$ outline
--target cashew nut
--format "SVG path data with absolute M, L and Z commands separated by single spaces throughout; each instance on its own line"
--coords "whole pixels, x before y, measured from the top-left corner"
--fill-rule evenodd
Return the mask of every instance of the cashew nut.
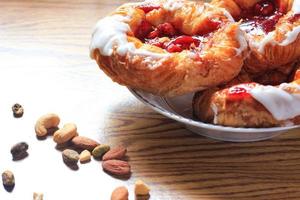
M 47 129 L 52 128 L 54 128 L 58 126 L 60 122 L 60 119 L 58 115 L 56 114 L 51 113 L 44 115 L 40 117 L 37 121 L 35 125 L 35 129 L 36 135 L 40 137 L 48 135 L 47 134 Z
M 73 123 L 68 123 L 64 125 L 63 128 L 56 131 L 53 136 L 53 140 L 58 144 L 60 144 L 65 143 L 69 141 L 74 137 L 78 135 L 77 130 L 77 128 L 75 124 Z

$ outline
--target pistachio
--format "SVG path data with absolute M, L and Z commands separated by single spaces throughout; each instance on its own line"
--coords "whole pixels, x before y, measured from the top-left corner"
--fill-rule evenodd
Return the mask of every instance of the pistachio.
M 102 145 L 98 145 L 97 148 L 96 146 L 92 152 L 92 154 L 94 157 L 94 158 L 98 159 L 102 157 L 104 154 L 110 150 L 110 146 L 105 144 L 100 144 Z

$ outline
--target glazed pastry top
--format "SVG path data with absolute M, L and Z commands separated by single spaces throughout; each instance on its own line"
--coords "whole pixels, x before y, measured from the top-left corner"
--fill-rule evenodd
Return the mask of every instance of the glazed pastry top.
M 154 58 L 162 58 L 170 56 L 169 53 L 179 52 L 183 50 L 190 50 L 190 48 L 176 49 L 170 49 L 157 45 L 156 39 L 165 39 L 165 37 L 158 38 L 148 38 L 145 36 L 147 38 L 142 38 L 137 35 L 137 31 L 131 30 L 136 27 L 131 26 L 130 22 L 135 15 L 146 15 L 150 12 L 160 9 L 162 9 L 168 12 L 174 12 L 176 16 L 176 10 L 183 7 L 186 2 L 179 0 L 158 0 L 156 1 L 147 1 L 140 3 L 130 3 L 125 5 L 127 13 L 117 12 L 99 21 L 96 26 L 92 37 L 92 41 L 90 46 L 91 56 L 93 59 L 93 53 L 95 49 L 99 49 L 101 54 L 105 56 L 111 56 L 115 47 L 119 55 L 123 56 L 129 53 L 133 55 L 137 55 Z M 177 32 L 176 37 L 166 36 L 170 37 L 168 43 L 184 43 L 184 45 L 180 44 L 182 46 L 189 44 L 191 46 L 192 43 L 198 45 L 206 41 L 207 34 L 195 35 L 195 36 L 183 33 L 182 30 L 176 29 Z M 138 37 L 144 43 L 158 46 L 166 51 L 155 52 L 148 49 L 138 47 L 127 38 L 130 36 Z M 237 39 L 240 43 L 240 48 L 236 48 L 237 55 L 241 54 L 248 47 L 242 33 L 238 31 L 236 34 Z M 205 3 L 203 4 L 197 3 L 195 6 L 199 12 L 200 16 L 204 9 L 215 9 L 210 5 Z M 225 9 L 221 9 L 222 15 L 229 19 L 224 19 L 232 22 L 234 21 L 230 14 Z M 140 26 L 144 25 L 141 30 L 147 32 L 150 25 L 150 30 L 152 25 L 146 21 L 142 21 Z M 141 13 L 140 9 L 142 9 L 145 13 Z M 190 10 L 186 9 L 186 13 Z M 219 27 L 217 23 L 216 28 Z M 196 55 L 191 54 L 192 57 Z M 206 16 L 206 13 L 202 14 Z M 171 23 L 165 23 L 171 25 Z

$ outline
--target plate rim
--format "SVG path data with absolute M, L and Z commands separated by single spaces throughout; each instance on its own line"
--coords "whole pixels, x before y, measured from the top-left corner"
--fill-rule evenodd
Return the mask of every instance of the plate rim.
M 228 132 L 241 133 L 241 132 L 248 133 L 254 133 L 258 132 L 271 133 L 283 131 L 287 131 L 295 129 L 300 128 L 300 125 L 299 125 L 284 127 L 261 128 L 245 128 L 227 127 L 219 125 L 215 125 L 206 123 L 200 121 L 196 121 L 192 119 L 177 115 L 178 114 L 167 112 L 153 104 L 143 97 L 139 92 L 146 93 L 146 92 L 136 90 L 136 89 L 129 88 L 127 87 L 130 92 L 139 100 L 156 111 L 157 112 L 167 117 L 182 123 L 192 126 L 196 126 L 196 127 L 208 129 L 216 131 Z M 159 98 L 163 98 L 165 101 L 165 98 L 156 96 Z

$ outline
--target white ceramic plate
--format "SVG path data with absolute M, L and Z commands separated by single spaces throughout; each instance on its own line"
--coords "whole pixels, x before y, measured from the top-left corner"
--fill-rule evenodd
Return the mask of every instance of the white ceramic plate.
M 186 128 L 200 135 L 207 136 L 207 137 L 224 141 L 239 142 L 247 142 L 265 140 L 276 136 L 289 130 L 295 129 L 300 127 L 300 126 L 283 127 L 269 128 L 238 128 L 219 126 L 205 123 L 193 120 L 192 111 L 192 100 L 193 96 L 192 94 L 174 98 L 165 98 L 153 95 L 149 93 L 138 91 L 133 89 L 129 89 L 134 96 L 145 104 L 149 106 L 156 111 L 167 117 L 175 120 L 184 124 L 185 124 Z

